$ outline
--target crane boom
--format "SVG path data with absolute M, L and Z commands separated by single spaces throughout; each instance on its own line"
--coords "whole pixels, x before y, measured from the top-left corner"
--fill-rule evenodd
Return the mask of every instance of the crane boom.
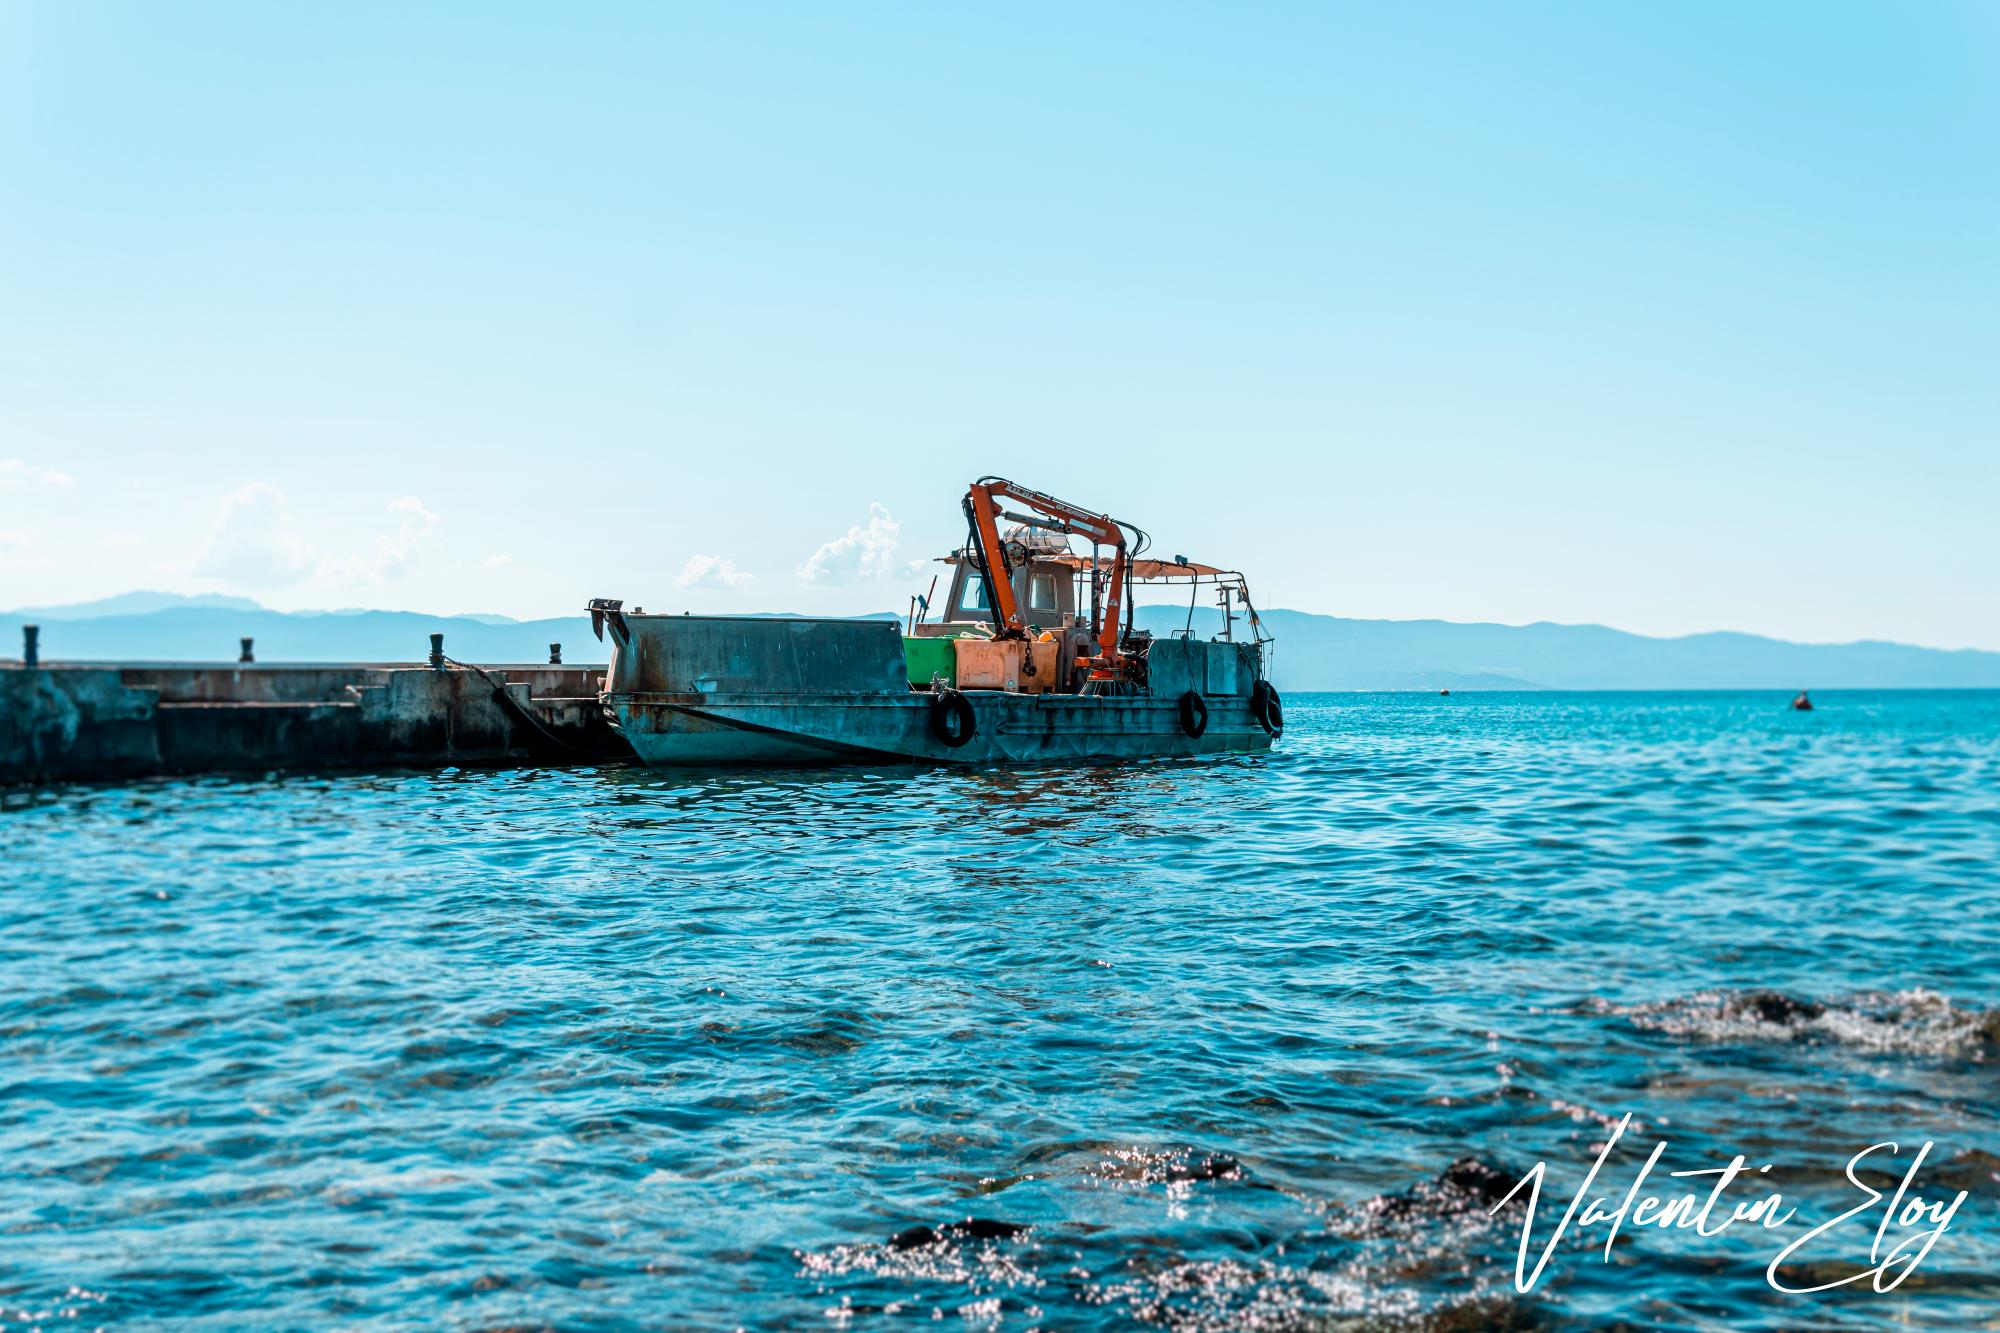
M 999 506 L 1003 499 L 1023 506 L 1045 520 L 1035 525 L 1088 538 L 1094 545 L 1113 547 L 1114 554 L 1101 624 L 1095 627 L 1103 670 L 1115 671 L 1121 659 L 1119 648 L 1119 616 L 1129 570 L 1129 555 L 1124 528 L 1115 520 L 997 477 L 984 477 L 969 488 L 965 504 L 996 621 L 996 637 L 1022 637 L 1026 628 L 1014 591 L 997 521 L 1002 517 L 1020 519 L 1026 517 L 1007 513 Z

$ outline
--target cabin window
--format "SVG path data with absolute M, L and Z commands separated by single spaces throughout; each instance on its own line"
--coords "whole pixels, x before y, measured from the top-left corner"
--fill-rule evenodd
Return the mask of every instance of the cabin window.
M 960 601 L 960 609 L 969 612 L 990 610 L 985 580 L 979 574 L 969 574 L 965 582 Z
M 1031 610 L 1042 612 L 1054 612 L 1058 609 L 1056 583 L 1053 575 L 1037 574 L 1030 580 L 1029 605 Z

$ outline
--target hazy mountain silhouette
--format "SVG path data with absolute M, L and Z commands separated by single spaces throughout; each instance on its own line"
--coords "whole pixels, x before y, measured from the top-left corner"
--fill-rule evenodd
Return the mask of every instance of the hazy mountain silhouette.
M 218 594 L 187 595 L 147 590 L 139 590 L 87 602 L 59 606 L 24 608 L 7 614 L 31 621 L 38 617 L 44 620 L 70 620 L 143 615 L 166 609 L 197 607 L 222 608 L 239 611 L 256 611 L 264 609 L 251 598 Z
M 1275 609 L 1262 616 L 1276 638 L 1272 677 L 1281 688 L 1306 689 L 1591 689 L 2000 687 L 2000 652 L 1942 650 L 1878 641 L 1833 645 L 1796 643 L 1743 633 L 1715 632 L 1672 638 L 1649 637 L 1599 626 L 1538 623 L 1524 626 L 1436 621 L 1356 620 Z M 1140 622 L 1156 630 L 1179 627 L 1186 614 L 1160 616 L 1164 608 L 1143 608 Z
M 1275 683 L 1288 690 L 1441 689 L 1571 689 L 2000 687 L 2000 652 L 1941 650 L 1876 641 L 1814 646 L 1729 631 L 1659 639 L 1597 626 L 1542 623 L 1520 626 L 1434 621 L 1357 620 L 1286 610 L 1264 612 L 1265 626 L 1277 636 L 1272 665 Z M 428 652 L 430 632 L 443 632 L 447 654 L 464 661 L 545 662 L 550 642 L 561 642 L 566 662 L 602 662 L 607 649 L 591 636 L 587 615 L 497 624 L 496 618 L 381 611 L 285 613 L 247 606 L 149 593 L 126 598 L 167 599 L 160 609 L 120 612 L 127 599 L 0 613 L 0 654 L 18 655 L 22 622 L 41 622 L 43 660 L 234 661 L 240 637 L 252 636 L 258 661 L 419 661 Z M 1138 624 L 1160 635 L 1179 630 L 1186 621 L 1185 607 L 1145 606 L 1137 610 Z M 1214 633 L 1219 619 L 1206 608 L 1194 617 L 1197 635 Z

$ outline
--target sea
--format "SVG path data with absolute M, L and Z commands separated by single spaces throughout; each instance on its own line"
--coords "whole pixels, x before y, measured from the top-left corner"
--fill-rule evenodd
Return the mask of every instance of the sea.
M 675 772 L 618 767 L 269 775 L 11 790 L 0 795 L 0 1328 L 874 1329 L 1964 1329 L 2000 1323 L 2000 692 L 1823 692 L 1801 713 L 1785 693 L 1294 694 L 1283 739 L 1264 756 L 1053 768 Z

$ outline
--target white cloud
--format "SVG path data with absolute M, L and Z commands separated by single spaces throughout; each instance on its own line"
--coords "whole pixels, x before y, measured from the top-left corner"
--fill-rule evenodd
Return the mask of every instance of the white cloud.
M 364 556 L 353 556 L 323 564 L 319 573 L 331 583 L 354 585 L 378 585 L 401 577 L 420 561 L 439 523 L 439 518 L 416 497 L 407 495 L 392 502 L 388 508 L 396 523 L 395 531 L 376 536 L 373 552 Z
M 194 571 L 240 585 L 269 587 L 293 582 L 312 572 L 314 556 L 312 544 L 293 530 L 293 519 L 284 492 L 269 484 L 259 482 L 246 485 L 222 497 L 213 530 L 194 556 Z
M 754 575 L 738 569 L 733 560 L 721 556 L 704 554 L 692 557 L 676 579 L 677 586 L 688 588 L 736 588 L 753 580 Z
M 56 469 L 37 466 L 17 457 L 0 460 L 0 484 L 25 483 L 67 487 L 74 485 L 74 478 L 68 474 Z
M 513 562 L 510 555 L 499 553 L 488 555 L 483 563 L 485 568 L 498 570 L 509 565 Z
M 871 503 L 868 524 L 852 526 L 845 535 L 823 544 L 796 572 L 800 584 L 839 584 L 877 578 L 894 571 L 900 525 L 880 503 Z
M 344 557 L 321 557 L 311 541 L 297 531 L 294 516 L 285 493 L 269 483 L 255 482 L 241 487 L 222 498 L 213 531 L 194 555 L 192 571 L 238 585 L 272 588 L 312 577 L 335 585 L 378 585 L 401 577 L 420 561 L 440 521 L 416 496 L 403 496 L 387 506 L 395 527 L 376 535 L 368 552 Z

